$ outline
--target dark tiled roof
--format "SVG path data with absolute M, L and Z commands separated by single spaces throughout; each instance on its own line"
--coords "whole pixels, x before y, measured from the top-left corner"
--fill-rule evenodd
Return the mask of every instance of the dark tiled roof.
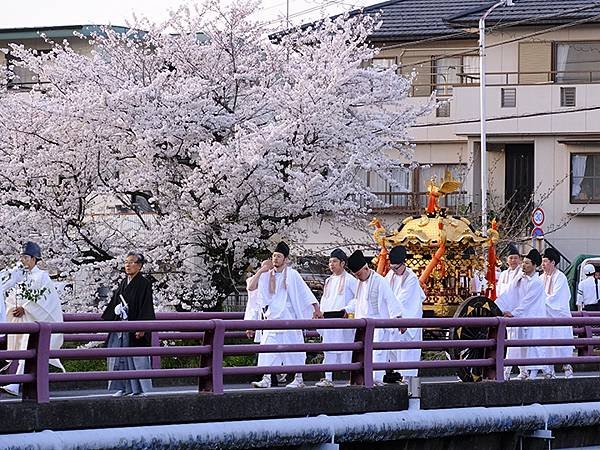
M 445 35 L 456 33 L 457 29 L 446 22 L 445 18 L 456 14 L 461 11 L 465 11 L 482 4 L 482 0 L 457 0 L 453 1 L 443 0 L 393 0 L 363 8 L 365 13 L 382 13 L 382 25 L 372 36 L 372 40 L 408 40 Z
M 561 24 L 576 21 L 580 19 L 591 19 L 585 21 L 591 23 L 600 23 L 600 1 L 580 0 L 515 0 L 513 6 L 498 8 L 488 16 L 487 23 L 491 24 L 518 22 L 529 19 L 535 19 L 535 24 Z M 453 24 L 472 26 L 477 25 L 480 17 L 487 8 L 494 3 L 485 2 L 485 6 L 478 10 L 458 13 L 454 16 L 448 17 L 448 21 Z
M 410 40 L 456 34 L 462 27 L 475 28 L 483 12 L 497 2 L 477 0 L 391 0 L 364 8 L 365 13 L 382 12 L 382 27 L 371 36 L 374 41 Z M 526 21 L 533 25 L 561 24 L 583 19 L 588 23 L 600 23 L 600 1 L 580 0 L 515 0 L 514 6 L 497 8 L 488 18 L 487 26 Z M 466 38 L 465 34 L 454 38 Z

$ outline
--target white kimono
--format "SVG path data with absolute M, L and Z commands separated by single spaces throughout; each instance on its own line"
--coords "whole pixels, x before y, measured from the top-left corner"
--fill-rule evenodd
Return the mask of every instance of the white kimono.
M 59 298 L 54 285 L 47 272 L 41 270 L 36 266 L 30 271 L 18 269 L 12 272 L 10 279 L 3 284 L 3 290 L 7 292 L 14 287 L 15 292 L 6 299 L 7 313 L 7 322 L 11 323 L 44 322 L 63 322 L 63 314 Z M 18 334 L 16 335 L 8 335 L 7 350 L 23 350 L 27 349 L 29 334 Z M 37 301 L 27 300 L 20 297 L 19 290 L 20 285 L 32 290 L 45 290 Z M 52 334 L 50 342 L 50 349 L 59 349 L 63 343 L 63 334 Z M 26 312 L 20 317 L 13 316 L 12 311 L 15 306 L 22 306 Z M 65 369 L 58 358 L 48 360 L 50 364 L 64 371 Z M 24 361 L 19 361 L 19 367 L 16 373 L 23 373 L 24 367 Z
M 571 318 L 570 301 L 571 294 L 566 276 L 556 268 L 552 275 L 542 274 L 541 278 L 544 284 L 544 288 L 546 295 L 546 312 L 548 317 L 561 318 Z M 573 326 L 555 326 L 553 327 L 547 327 L 549 338 L 558 339 L 573 339 Z M 574 346 L 553 346 L 549 348 L 549 357 L 569 357 L 573 356 Z
M 397 318 L 402 316 L 402 310 L 400 302 L 397 300 L 388 283 L 381 275 L 370 269 L 370 277 L 365 281 L 359 281 L 355 299 L 345 308 L 347 311 L 355 313 L 355 318 L 378 318 L 382 319 Z M 374 342 L 390 342 L 392 338 L 395 329 L 383 328 L 376 328 L 374 334 Z M 389 350 L 374 350 L 373 355 L 373 362 L 377 363 L 389 361 Z M 383 381 L 384 370 L 374 371 L 374 381 Z
M 333 275 L 327 278 L 325 282 L 323 293 L 320 304 L 320 308 L 323 313 L 333 311 L 338 311 L 344 309 L 352 300 L 355 296 L 358 282 L 356 278 L 345 271 L 340 275 Z M 354 342 L 355 329 L 324 329 L 319 331 L 322 337 L 323 343 L 343 343 Z M 343 364 L 351 362 L 352 355 L 352 351 L 326 351 L 324 354 L 324 364 Z
M 411 269 L 407 267 L 401 277 L 390 270 L 385 278 L 389 283 L 396 298 L 399 302 L 401 306 L 401 314 L 403 318 L 421 318 L 423 314 L 422 304 L 426 296 L 421 287 L 417 276 Z M 421 357 L 421 349 L 403 349 L 401 350 L 390 350 L 390 361 L 420 361 Z M 422 328 L 408 328 L 403 334 L 398 330 L 394 330 L 392 334 L 392 340 L 403 342 L 418 341 L 422 340 Z M 404 369 L 399 372 L 404 376 L 417 376 L 419 369 Z
M 274 269 L 262 274 L 259 279 L 258 292 L 258 304 L 263 311 L 266 320 L 293 320 L 312 319 L 313 305 L 318 303 L 314 295 L 296 270 L 286 267 L 282 272 L 278 272 Z M 306 352 L 288 352 L 286 353 L 259 353 L 257 366 L 296 365 L 305 365 Z M 265 345 L 274 344 L 304 344 L 303 330 L 263 330 L 260 343 Z M 271 293 L 270 284 L 271 277 L 275 278 L 275 290 Z
M 577 294 L 577 298 L 576 303 L 583 306 L 597 304 L 600 298 L 600 281 L 593 275 L 589 276 L 578 284 Z
M 244 316 L 244 320 L 262 320 L 263 318 L 262 310 L 259 303 L 258 288 L 253 291 L 248 290 L 248 286 L 250 279 L 247 279 L 247 292 L 248 298 L 247 302 Z M 259 343 L 262 335 L 261 330 L 256 330 L 254 338 L 254 343 Z
M 530 276 L 526 275 L 521 271 L 515 277 L 508 290 L 495 301 L 496 305 L 504 312 L 510 312 L 515 317 L 521 318 L 530 317 L 541 318 L 546 317 L 546 297 L 544 291 L 544 285 L 539 275 L 535 272 Z M 546 347 L 536 346 L 531 347 L 509 347 L 507 351 L 507 358 L 539 358 L 548 357 Z M 514 335 L 510 338 L 517 339 L 543 339 L 548 337 L 544 327 L 513 327 Z M 539 364 L 532 366 L 525 366 L 530 369 L 544 369 L 546 366 Z
M 515 278 L 516 275 L 522 272 L 521 268 L 518 266 L 514 269 L 508 269 L 501 272 L 498 278 L 496 287 L 496 291 L 497 297 L 501 296 L 505 292 L 507 291 L 510 285 Z

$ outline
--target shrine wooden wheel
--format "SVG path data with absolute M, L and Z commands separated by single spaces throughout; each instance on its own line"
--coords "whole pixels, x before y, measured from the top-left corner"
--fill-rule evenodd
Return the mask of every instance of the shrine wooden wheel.
M 450 328 L 450 340 L 465 340 L 465 347 L 451 349 L 452 358 L 464 360 L 475 359 L 483 359 L 487 357 L 488 348 L 471 348 L 467 345 L 469 340 L 487 339 L 491 337 L 491 329 L 488 327 L 462 327 Z M 479 318 L 501 316 L 502 312 L 493 301 L 484 296 L 473 296 L 464 301 L 457 309 L 454 317 L 468 317 Z M 457 369 L 457 374 L 462 381 L 467 382 L 478 382 L 485 378 L 485 367 L 462 367 Z

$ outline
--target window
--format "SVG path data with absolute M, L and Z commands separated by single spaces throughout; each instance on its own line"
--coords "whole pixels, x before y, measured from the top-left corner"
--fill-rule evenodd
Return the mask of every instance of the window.
M 379 58 L 373 58 L 372 63 L 372 67 L 383 69 L 387 69 L 391 67 L 396 64 L 396 58 L 394 57 L 383 57 Z
M 414 190 L 423 194 L 420 197 L 420 206 L 425 208 L 427 201 L 427 182 L 433 179 L 439 186 L 439 184 L 448 170 L 454 179 L 461 181 L 465 180 L 467 168 L 466 164 L 432 164 L 430 165 L 418 167 L 418 181 L 419 185 Z M 463 201 L 462 196 L 455 195 L 451 195 L 445 196 L 441 206 L 448 207 L 454 207 Z
M 448 101 L 439 101 L 437 105 L 436 112 L 436 117 L 450 117 L 450 102 Z
M 414 214 L 422 212 L 427 203 L 427 182 L 433 177 L 438 184 L 443 178 L 448 169 L 454 178 L 463 181 L 468 167 L 464 164 L 431 164 L 414 169 L 398 166 L 391 170 L 393 183 L 384 179 L 373 172 L 362 172 L 362 176 L 371 192 L 375 194 L 377 198 L 391 208 Z M 442 202 L 442 207 L 454 207 L 464 204 L 466 200 L 466 195 L 463 191 L 443 197 Z
M 501 91 L 501 107 L 516 107 L 516 88 L 502 88 Z
M 435 88 L 439 95 L 451 95 L 453 85 L 461 84 L 460 74 L 462 73 L 462 57 L 444 57 L 434 59 L 434 80 Z
M 560 87 L 560 107 L 576 107 L 576 87 Z
M 571 154 L 571 182 L 570 203 L 600 203 L 600 153 L 580 153 L 578 154 Z
M 369 172 L 365 173 L 367 186 L 372 193 L 374 193 L 379 200 L 393 208 L 407 208 L 410 204 L 410 194 L 412 185 L 413 171 L 407 167 L 397 166 L 391 170 L 391 181 L 386 180 L 374 172 Z
M 473 55 L 464 55 L 462 62 L 463 63 L 461 80 L 463 84 L 468 84 L 479 83 L 479 56 Z
M 8 71 L 14 76 L 10 81 L 10 86 L 18 86 L 27 88 L 31 87 L 39 82 L 44 82 L 44 80 L 40 80 L 39 75 L 33 72 L 27 68 L 19 65 L 18 64 L 20 60 L 9 53 L 6 56 L 6 62 Z M 49 50 L 36 50 L 39 54 L 51 52 Z
M 600 81 L 600 42 L 564 42 L 555 44 L 554 59 L 555 81 L 558 83 L 591 83 Z

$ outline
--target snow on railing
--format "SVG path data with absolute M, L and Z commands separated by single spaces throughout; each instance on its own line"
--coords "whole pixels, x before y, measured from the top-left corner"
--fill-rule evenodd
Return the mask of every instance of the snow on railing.
M 225 375 L 239 375 L 299 372 L 350 371 L 351 384 L 373 387 L 373 370 L 394 369 L 478 367 L 486 368 L 487 378 L 503 382 L 504 366 L 519 365 L 586 363 L 600 363 L 600 356 L 594 356 L 594 346 L 600 346 L 600 337 L 596 337 L 600 326 L 600 314 L 586 313 L 575 313 L 573 318 L 434 318 L 412 319 L 346 319 L 246 321 L 238 319 L 239 313 L 160 313 L 155 321 L 141 321 L 103 322 L 93 315 L 66 315 L 63 323 L 34 323 L 0 324 L 0 334 L 30 334 L 28 349 L 23 351 L 0 351 L 0 359 L 12 360 L 25 359 L 25 372 L 21 375 L 0 375 L 0 384 L 23 383 L 23 401 L 49 402 L 49 382 L 181 377 L 197 378 L 199 392 L 223 393 L 223 379 Z M 194 368 L 154 369 L 144 370 L 49 373 L 48 359 L 52 358 L 75 359 L 94 359 L 119 356 L 199 356 L 199 366 Z M 355 343 L 308 343 L 288 345 L 232 344 L 226 343 L 226 338 L 241 336 L 247 330 L 267 330 L 356 329 Z M 353 351 L 352 364 L 312 364 L 293 366 L 261 367 L 252 366 L 223 367 L 224 356 L 287 352 L 318 352 L 327 351 Z M 489 328 L 488 338 L 473 340 L 445 340 L 402 342 L 374 342 L 374 330 L 378 328 L 429 328 L 433 327 L 448 328 L 462 327 Z M 153 343 L 152 347 L 108 348 L 66 348 L 50 351 L 50 337 L 52 333 L 62 333 L 74 340 L 85 340 L 112 332 L 132 332 L 136 331 L 153 332 Z M 437 349 L 483 348 L 487 351 L 481 359 L 373 363 L 373 350 L 406 348 Z M 573 326 L 576 339 L 505 340 L 507 326 L 514 327 L 545 326 Z M 577 346 L 580 350 L 580 356 L 559 358 L 505 359 L 506 347 L 537 346 Z M 181 339 L 198 339 L 198 333 L 202 333 L 202 345 L 160 346 L 158 339 L 165 337 Z

